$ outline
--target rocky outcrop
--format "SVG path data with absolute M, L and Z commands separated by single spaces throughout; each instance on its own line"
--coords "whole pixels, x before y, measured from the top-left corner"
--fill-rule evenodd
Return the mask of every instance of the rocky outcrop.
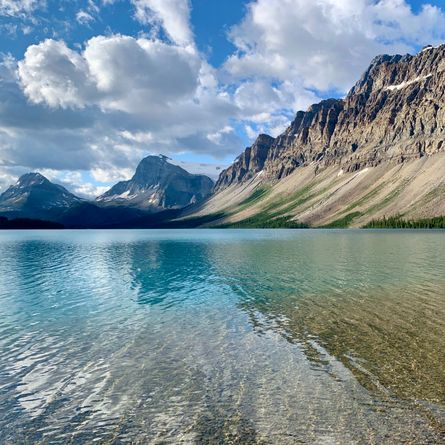
M 119 206 L 132 207 L 152 211 L 181 208 L 202 201 L 212 193 L 213 181 L 206 176 L 191 174 L 180 167 L 169 163 L 165 156 L 148 156 L 140 162 L 133 177 L 128 181 L 119 182 L 108 191 L 96 199 L 99 204 L 107 206 Z
M 399 163 L 444 151 L 445 129 L 445 45 L 435 48 L 428 46 L 416 55 L 378 56 L 344 99 L 330 99 L 311 106 L 306 112 L 298 112 L 293 122 L 283 134 L 274 139 L 268 138 L 271 142 L 261 169 L 246 161 L 249 157 L 249 149 L 228 168 L 222 172 L 217 184 L 218 191 L 234 183 L 242 182 L 263 170 L 263 177 L 273 180 L 286 177 L 300 167 L 315 164 L 316 172 L 337 163 L 346 172 L 352 172 L 366 167 L 379 165 L 383 162 Z
M 288 175 L 298 167 L 313 161 L 318 162 L 322 161 L 325 155 L 325 151 L 330 143 L 344 105 L 343 100 L 329 99 L 313 105 L 305 112 L 299 112 L 295 119 L 285 133 L 277 138 L 276 144 L 271 149 L 270 154 L 265 164 L 266 170 L 275 177 L 279 179 Z M 304 150 L 289 151 L 289 147 L 304 147 Z
M 244 152 L 240 155 L 230 167 L 221 173 L 217 182 L 215 185 L 215 191 L 225 188 L 234 183 L 238 183 L 250 179 L 258 173 L 263 170 L 264 164 L 269 154 L 270 149 L 275 141 L 275 139 L 265 134 L 260 134 L 252 146 L 246 148 Z

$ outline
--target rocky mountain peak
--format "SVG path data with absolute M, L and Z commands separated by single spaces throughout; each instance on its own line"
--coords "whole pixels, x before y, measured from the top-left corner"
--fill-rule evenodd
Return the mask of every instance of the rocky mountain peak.
M 225 170 L 221 173 L 215 186 L 215 191 L 229 186 L 234 183 L 236 183 L 250 179 L 263 170 L 264 165 L 269 155 L 270 149 L 276 140 L 272 137 L 265 134 L 260 134 L 257 138 L 252 146 L 246 148 L 244 152 L 235 160 L 232 166 Z
M 269 135 L 265 134 L 260 134 L 257 138 L 254 143 L 254 145 L 262 145 L 260 144 L 268 145 L 274 142 L 274 138 Z
M 377 92 L 378 90 L 388 88 L 410 82 L 418 81 L 431 76 L 439 71 L 444 71 L 445 44 L 435 47 L 431 45 L 426 45 L 417 55 L 380 55 L 374 58 L 369 67 L 349 93 L 347 97 L 365 93 Z
M 0 195 L 0 213 L 7 213 L 21 212 L 22 216 L 31 217 L 39 217 L 47 211 L 51 209 L 59 209 L 68 208 L 83 201 L 62 186 L 51 182 L 45 177 L 39 173 L 32 172 L 22 175 L 18 180 L 15 185 L 10 186 L 4 193 Z
M 162 155 L 156 156 L 151 155 L 144 158 L 137 167 L 134 175 L 130 180 L 119 182 L 104 194 L 98 197 L 97 201 L 103 205 L 123 206 L 136 207 L 142 209 L 154 211 L 173 208 L 181 208 L 200 201 L 209 196 L 213 187 L 213 180 L 203 175 L 193 175 L 182 168 L 169 162 L 167 157 Z
M 347 97 L 366 92 L 368 93 L 371 92 L 374 86 L 374 83 L 379 76 L 380 70 L 384 69 L 384 67 L 389 67 L 402 61 L 412 58 L 412 56 L 408 55 L 403 56 L 401 55 L 391 55 L 386 54 L 382 55 L 375 56 L 372 60 L 367 70 L 366 70 L 358 81 L 348 93 Z
M 430 45 L 415 55 L 381 55 L 374 58 L 368 68 L 344 99 L 328 99 L 312 105 L 305 111 L 299 111 L 285 132 L 267 142 L 267 159 L 252 163 L 251 158 L 254 145 L 246 149 L 232 165 L 222 172 L 216 186 L 217 191 L 230 185 L 248 180 L 261 172 L 264 179 L 279 179 L 289 175 L 298 168 L 312 163 L 316 165 L 316 171 L 337 163 L 344 171 L 352 171 L 386 162 L 400 163 L 410 159 L 431 155 L 445 149 L 445 45 L 434 47 Z
M 30 187 L 38 185 L 47 184 L 51 182 L 45 177 L 39 173 L 37 172 L 31 172 L 23 175 L 19 178 L 16 185 L 22 187 Z
M 150 155 L 141 160 L 137 167 L 132 180 L 144 186 L 152 186 L 157 184 L 162 180 L 162 176 L 165 175 L 179 173 L 188 173 L 182 168 L 168 162 L 168 158 L 162 155 L 156 156 Z

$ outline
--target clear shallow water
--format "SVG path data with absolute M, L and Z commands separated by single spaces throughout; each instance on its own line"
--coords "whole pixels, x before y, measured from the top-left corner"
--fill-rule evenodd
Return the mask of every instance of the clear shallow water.
M 233 230 L 163 231 L 106 231 L 0 232 L 0 444 L 160 443 L 237 444 L 444 444 L 445 406 L 445 232 Z

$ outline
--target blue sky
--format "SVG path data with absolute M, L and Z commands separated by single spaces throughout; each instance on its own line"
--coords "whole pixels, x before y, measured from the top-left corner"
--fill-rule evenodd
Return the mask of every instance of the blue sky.
M 123 0 L 102 6 L 99 14 L 90 13 L 97 19 L 86 26 L 76 20 L 76 15 L 80 10 L 89 11 L 89 2 L 85 0 L 74 1 L 70 0 L 48 0 L 47 6 L 28 18 L 9 16 L 0 17 L 0 22 L 3 30 L 0 42 L 0 52 L 9 53 L 21 58 L 29 45 L 37 43 L 46 38 L 56 36 L 63 39 L 71 45 L 82 44 L 90 38 L 102 34 L 119 33 L 129 35 L 136 35 L 147 31 L 147 27 L 135 20 L 131 6 L 128 2 Z M 191 5 L 191 22 L 199 49 L 208 56 L 209 62 L 216 66 L 221 65 L 227 56 L 236 49 L 227 37 L 230 27 L 240 22 L 246 11 L 247 0 L 192 0 Z M 32 22 L 37 16 L 39 21 L 38 26 L 34 26 Z M 23 27 L 30 27 L 25 30 L 26 34 L 19 30 Z M 95 1 L 99 5 L 101 1 Z
M 116 181 L 128 178 L 141 158 L 150 153 L 164 153 L 190 170 L 215 176 L 263 131 L 275 136 L 284 130 L 296 111 L 327 97 L 344 95 L 378 53 L 414 53 L 426 44 L 439 44 L 445 41 L 445 5 L 443 1 L 401 0 L 322 0 L 315 2 L 298 0 L 0 0 L 0 190 L 25 171 L 37 170 L 83 196 L 94 196 Z

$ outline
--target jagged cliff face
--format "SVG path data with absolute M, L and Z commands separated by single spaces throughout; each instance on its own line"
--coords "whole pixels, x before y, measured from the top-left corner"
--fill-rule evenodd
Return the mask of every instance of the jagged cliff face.
M 315 164 L 316 172 L 338 163 L 345 172 L 353 172 L 365 167 L 376 166 L 383 162 L 398 163 L 430 155 L 444 150 L 445 128 L 445 45 L 436 48 L 428 47 L 415 56 L 392 56 L 384 55 L 375 58 L 368 69 L 344 99 L 330 99 L 311 106 L 306 112 L 298 112 L 293 122 L 283 134 L 274 139 L 263 135 L 231 166 L 221 174 L 216 186 L 216 191 L 221 191 L 229 185 L 246 181 L 262 171 L 264 178 L 279 179 L 286 177 L 300 167 Z M 262 150 L 254 151 L 260 141 Z
M 270 149 L 275 141 L 275 139 L 270 136 L 263 134 L 261 134 L 252 146 L 247 148 L 235 161 L 231 166 L 222 172 L 215 186 L 215 190 L 219 190 L 236 183 L 247 180 L 253 177 L 258 173 L 263 170 L 265 162 L 268 156 Z

